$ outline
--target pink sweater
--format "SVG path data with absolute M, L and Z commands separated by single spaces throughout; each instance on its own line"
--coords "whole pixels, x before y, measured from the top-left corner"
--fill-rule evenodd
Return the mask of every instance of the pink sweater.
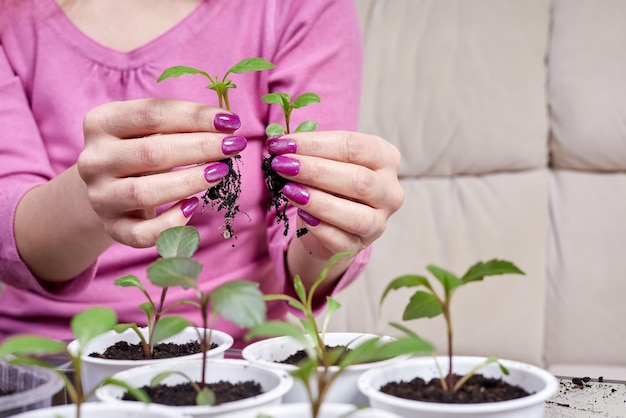
M 162 70 L 174 65 L 192 66 L 214 74 L 224 74 L 229 67 L 243 58 L 261 56 L 277 65 L 274 70 L 231 76 L 238 88 L 230 92 L 231 108 L 243 120 L 239 133 L 248 138 L 248 148 L 243 152 L 241 209 L 251 218 L 239 215 L 234 225 L 237 241 L 223 239 L 219 231 L 224 216 L 207 207 L 203 215 L 198 211 L 189 222 L 200 231 L 201 247 L 194 257 L 204 265 L 200 280 L 204 292 L 233 278 L 257 281 L 266 294 L 287 290 L 283 254 L 295 228 L 284 238 L 282 225 L 276 224 L 274 214 L 266 212 L 267 193 L 260 167 L 264 149 L 264 127 L 270 122 L 282 122 L 278 107 L 264 104 L 260 95 L 273 91 L 295 95 L 310 91 L 318 93 L 323 102 L 306 108 L 306 118 L 318 121 L 320 130 L 342 129 L 353 130 L 357 127 L 362 52 L 358 18 L 353 0 L 251 0 L 204 1 L 181 23 L 148 44 L 127 53 L 112 50 L 93 41 L 74 26 L 61 11 L 55 0 L 20 0 L 18 9 L 5 10 L 0 28 L 0 278 L 6 285 L 0 293 L 0 340 L 16 333 L 35 333 L 61 339 L 70 339 L 69 318 L 89 306 L 100 305 L 115 308 L 121 321 L 143 323 L 145 318 L 137 306 L 145 300 L 137 289 L 123 289 L 113 285 L 114 279 L 127 274 L 137 275 L 155 296 L 161 291 L 146 281 L 146 267 L 158 257 L 155 248 L 137 249 L 114 243 L 90 268 L 53 293 L 43 288 L 19 257 L 14 240 L 13 221 L 17 203 L 26 191 L 51 179 L 74 164 L 83 146 L 82 120 L 87 111 L 104 102 L 153 97 L 162 97 L 217 104 L 214 92 L 204 88 L 207 83 L 202 76 L 191 76 L 155 83 Z M 358 275 L 369 255 L 369 251 L 363 251 L 344 275 L 334 291 L 342 289 Z M 243 331 L 219 318 L 216 327 L 240 337 Z M 167 299 L 171 302 L 194 296 L 188 291 L 171 289 Z M 182 306 L 177 312 L 199 323 L 196 308 Z M 287 307 L 275 304 L 268 314 L 273 318 L 283 316 Z M 42 212 L 52 202 L 41 202 Z M 294 127 L 299 121 L 298 113 L 294 113 Z M 295 225 L 293 209 L 290 224 Z

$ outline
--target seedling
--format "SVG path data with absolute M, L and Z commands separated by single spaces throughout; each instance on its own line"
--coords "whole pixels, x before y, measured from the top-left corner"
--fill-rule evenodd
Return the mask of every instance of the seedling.
M 451 298 L 457 288 L 472 282 L 482 281 L 484 277 L 489 276 L 508 274 L 526 274 L 509 261 L 494 259 L 486 262 L 479 262 L 469 268 L 467 272 L 460 278 L 448 271 L 434 265 L 428 265 L 427 268 L 438 281 L 443 289 L 442 296 L 437 292 L 427 277 L 418 275 L 404 275 L 396 278 L 389 283 L 383 293 L 380 301 L 381 305 L 389 292 L 404 287 L 417 287 L 424 288 L 424 290 L 418 290 L 413 294 L 404 310 L 402 319 L 405 321 L 422 318 L 430 318 L 443 315 L 446 323 L 447 347 L 449 367 L 447 376 L 440 376 L 441 384 L 445 391 L 455 392 L 459 390 L 466 381 L 480 369 L 490 363 L 497 363 L 504 374 L 509 375 L 508 370 L 494 357 L 490 357 L 455 382 L 452 365 L 453 353 L 453 330 L 451 316 Z M 391 323 L 391 325 L 408 335 L 416 335 L 413 331 L 398 323 Z
M 301 108 L 312 104 L 321 102 L 319 96 L 313 93 L 305 93 L 297 97 L 292 102 L 290 95 L 283 93 L 271 93 L 263 96 L 262 100 L 269 104 L 276 104 L 282 107 L 284 118 L 284 126 L 277 123 L 272 123 L 266 127 L 266 135 L 271 138 L 285 135 L 290 133 L 291 115 L 294 109 Z M 267 186 L 271 194 L 271 199 L 268 206 L 268 209 L 274 208 L 276 210 L 278 223 L 283 222 L 284 228 L 284 235 L 287 236 L 289 228 L 289 220 L 286 214 L 288 202 L 287 198 L 283 195 L 282 190 L 287 181 L 272 169 L 271 164 L 273 156 L 263 158 L 262 168 Z M 314 121 L 310 120 L 306 120 L 296 127 L 295 132 L 306 132 L 315 131 L 319 125 Z M 298 237 L 302 236 L 308 231 L 305 227 L 296 232 Z
M 237 204 L 241 191 L 241 178 L 239 166 L 241 155 L 221 160 L 230 167 L 228 175 L 217 185 L 207 190 L 202 197 L 204 204 L 218 211 L 225 210 L 225 219 L 222 234 L 225 239 L 236 238 L 232 225 L 235 217 L 238 213 L 244 213 Z M 237 87 L 228 77 L 232 74 L 241 74 L 274 68 L 273 64 L 262 58 L 246 58 L 232 66 L 222 77 L 210 75 L 206 72 L 189 66 L 174 66 L 167 69 L 158 77 L 157 82 L 171 78 L 189 75 L 202 75 L 210 81 L 206 88 L 215 91 L 218 97 L 219 107 L 230 110 L 229 90 Z
M 73 317 L 70 324 L 73 334 L 79 342 L 78 351 L 74 353 L 68 350 L 66 343 L 40 336 L 24 334 L 7 338 L 0 346 L 0 358 L 11 356 L 15 357 L 10 360 L 10 364 L 28 364 L 52 369 L 56 371 L 65 383 L 66 390 L 71 402 L 75 404 L 77 409 L 76 418 L 81 418 L 81 407 L 94 393 L 97 388 L 105 384 L 110 384 L 122 387 L 129 391 L 137 399 L 146 403 L 151 401 L 143 390 L 134 388 L 121 380 L 108 377 L 93 389 L 84 394 L 81 379 L 81 375 L 83 350 L 93 338 L 112 329 L 117 322 L 117 317 L 114 311 L 108 308 L 96 307 L 82 311 Z M 45 356 L 61 354 L 65 354 L 69 359 L 74 372 L 74 382 L 55 365 L 43 359 Z
M 266 301 L 283 300 L 300 312 L 303 316 L 297 324 L 289 321 L 269 321 L 250 330 L 246 336 L 247 339 L 262 337 L 288 336 L 300 342 L 306 351 L 307 358 L 298 364 L 298 368 L 291 374 L 304 384 L 311 409 L 311 418 L 317 418 L 321 407 L 328 392 L 339 376 L 343 374 L 348 366 L 384 360 L 400 355 L 432 352 L 433 348 L 429 343 L 414 335 L 391 341 L 384 341 L 379 337 L 372 338 L 352 348 L 348 348 L 349 344 L 344 347 L 337 347 L 329 349 L 323 341 L 332 315 L 341 305 L 333 298 L 327 297 L 327 308 L 320 328 L 314 314 L 314 296 L 318 287 L 326 278 L 331 267 L 339 260 L 352 254 L 352 252 L 344 252 L 336 255 L 329 260 L 324 269 L 308 291 L 297 274 L 294 280 L 294 287 L 297 298 L 282 294 L 265 295 Z M 330 370 L 332 366 L 338 366 L 338 371 Z
M 197 230 L 190 226 L 180 226 L 163 231 L 158 238 L 163 242 L 167 242 L 167 247 L 171 250 L 176 248 L 175 255 L 158 259 L 149 268 L 148 277 L 152 284 L 165 288 L 176 286 L 181 286 L 186 289 L 193 288 L 198 300 L 184 300 L 179 303 L 189 304 L 200 309 L 202 321 L 202 335 L 199 334 L 203 359 L 201 376 L 199 385 L 195 384 L 192 380 L 185 376 L 198 393 L 196 401 L 200 405 L 209 405 L 215 402 L 214 393 L 205 385 L 207 351 L 210 349 L 215 321 L 219 315 L 243 328 L 249 328 L 265 322 L 266 308 L 263 296 L 257 283 L 241 280 L 230 281 L 221 285 L 210 291 L 202 291 L 198 282 L 198 278 L 203 266 L 197 261 L 191 258 L 198 248 L 200 239 Z M 167 376 L 176 372 L 166 372 L 154 377 L 151 386 L 156 386 Z M 211 316 L 211 324 L 209 324 L 209 312 Z

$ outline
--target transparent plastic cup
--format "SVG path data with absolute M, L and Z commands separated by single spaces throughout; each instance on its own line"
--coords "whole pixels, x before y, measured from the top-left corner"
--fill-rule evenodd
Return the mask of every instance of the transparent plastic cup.
M 8 395 L 0 395 L 0 418 L 8 417 L 22 412 L 51 406 L 53 397 L 63 389 L 64 383 L 60 376 L 53 370 L 35 366 L 17 365 L 10 365 L 5 361 L 0 361 L 0 388 L 3 392 L 10 391 L 15 392 Z

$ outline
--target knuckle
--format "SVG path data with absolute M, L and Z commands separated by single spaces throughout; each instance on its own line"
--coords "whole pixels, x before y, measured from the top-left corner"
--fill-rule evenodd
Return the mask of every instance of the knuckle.
M 158 170 L 163 167 L 167 159 L 168 152 L 162 145 L 158 145 L 157 141 L 152 141 L 148 139 L 144 139 L 139 141 L 138 140 L 137 151 L 137 157 L 143 167 L 148 171 Z
M 363 145 L 363 140 L 357 137 L 358 136 L 351 132 L 343 132 L 343 136 L 345 147 L 345 157 L 347 162 L 352 163 L 360 163 L 363 159 L 363 154 L 365 151 Z
M 137 113 L 137 117 L 141 126 L 143 126 L 153 132 L 157 132 L 161 126 L 163 122 L 164 115 L 163 108 L 157 101 L 149 100 L 144 102 L 143 101 L 144 105 L 140 107 L 139 111 Z
M 375 185 L 376 181 L 374 173 L 364 167 L 358 166 L 354 172 L 351 184 L 352 189 L 356 199 L 359 200 L 367 200 L 372 195 Z
M 123 242 L 128 245 L 135 248 L 144 248 L 151 247 L 156 242 L 156 238 L 153 233 L 145 228 L 143 224 L 139 223 L 132 226 L 128 229 L 124 238 L 123 237 Z
M 368 210 L 363 216 L 355 217 L 355 221 L 354 232 L 358 237 L 368 237 L 376 233 L 380 228 L 381 221 L 380 217 L 375 210 Z

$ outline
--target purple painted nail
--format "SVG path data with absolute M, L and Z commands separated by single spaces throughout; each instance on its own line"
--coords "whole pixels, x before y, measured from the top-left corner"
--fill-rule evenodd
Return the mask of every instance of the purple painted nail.
M 181 206 L 182 215 L 188 218 L 194 213 L 197 208 L 199 204 L 199 199 L 196 197 L 193 197 L 186 199 Z
M 211 183 L 216 182 L 224 178 L 228 173 L 230 169 L 228 165 L 222 162 L 218 162 L 207 166 L 204 170 L 204 176 L 207 182 Z
M 306 205 L 310 198 L 310 194 L 308 190 L 304 187 L 298 184 L 294 183 L 288 183 L 284 185 L 282 190 L 283 194 L 289 199 L 300 205 Z
M 266 141 L 266 145 L 267 149 L 270 154 L 279 155 L 290 153 L 297 153 L 297 144 L 294 140 L 287 138 L 271 138 Z
M 306 223 L 311 226 L 315 226 L 319 225 L 320 221 L 318 218 L 299 208 L 298 207 L 297 213 L 300 218 Z
M 241 136 L 227 136 L 222 140 L 221 147 L 222 152 L 226 155 L 231 155 L 236 154 L 244 150 L 247 145 L 247 141 L 245 137 Z
M 290 176 L 294 176 L 298 174 L 300 169 L 300 162 L 295 159 L 283 156 L 278 155 L 272 159 L 271 166 L 276 172 Z
M 240 128 L 241 124 L 240 120 L 238 116 L 234 114 L 219 113 L 215 115 L 214 122 L 214 127 L 219 131 L 234 131 Z

